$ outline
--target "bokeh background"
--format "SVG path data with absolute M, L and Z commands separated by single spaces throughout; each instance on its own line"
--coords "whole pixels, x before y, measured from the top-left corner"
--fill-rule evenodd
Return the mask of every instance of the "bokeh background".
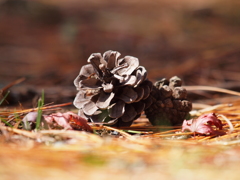
M 0 0 L 0 88 L 24 76 L 27 80 L 11 88 L 11 94 L 9 98 L 9 105 L 19 102 L 32 100 L 44 89 L 49 102 L 53 101 L 57 103 L 70 101 L 74 98 L 76 91 L 72 81 L 77 76 L 82 65 L 86 64 L 87 59 L 91 53 L 98 52 L 103 53 L 108 50 L 115 50 L 120 52 L 122 56 L 131 55 L 139 58 L 140 64 L 146 67 L 149 79 L 154 81 L 164 77 L 169 78 L 176 75 L 183 79 L 185 85 L 205 85 L 221 87 L 236 90 L 240 90 L 240 1 L 236 0 L 180 0 L 150 0 L 146 1 L 134 0 L 80 0 Z

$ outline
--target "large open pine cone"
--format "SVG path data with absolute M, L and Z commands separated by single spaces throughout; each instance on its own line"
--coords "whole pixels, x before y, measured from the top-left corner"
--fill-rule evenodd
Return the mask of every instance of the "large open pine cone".
M 77 87 L 78 93 L 75 98 L 74 104 L 79 110 L 79 115 L 88 119 L 94 122 L 102 122 L 114 126 L 130 126 L 134 120 L 138 118 L 147 106 L 144 102 L 150 94 L 152 87 L 152 83 L 147 80 L 147 71 L 143 66 L 139 66 L 139 59 L 131 56 L 126 56 L 119 60 L 120 52 L 110 50 L 104 53 L 103 56 L 99 53 L 93 53 L 89 58 L 87 62 L 91 64 L 84 65 L 81 69 L 79 74 L 74 81 L 75 86 Z
M 191 110 L 192 108 L 192 104 L 191 102 L 187 100 L 187 91 L 182 86 L 181 88 L 182 83 L 181 79 L 179 77 L 175 76 L 168 81 L 166 78 L 156 82 L 154 87 L 153 88 L 149 97 L 152 101 L 152 105 L 149 108 L 145 109 L 145 113 L 150 122 L 154 125 L 164 125 L 168 126 L 181 125 L 183 121 Z

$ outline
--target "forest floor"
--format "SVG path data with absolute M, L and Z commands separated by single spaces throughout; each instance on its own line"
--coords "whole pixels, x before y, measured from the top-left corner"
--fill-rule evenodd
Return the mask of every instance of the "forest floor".
M 141 2 L 133 1 L 86 1 L 68 0 L 70 1 L 42 0 L 31 1 L 23 0 L 0 1 L 0 102 L 9 90 L 10 92 L 4 102 L 0 103 L 0 179 L 7 180 L 14 179 L 18 180 L 25 179 L 67 179 L 72 180 L 81 178 L 90 179 L 185 179 L 239 179 L 240 151 L 240 100 L 239 96 L 240 88 L 240 50 L 240 23 L 239 2 L 234 0 L 226 2 L 216 0 L 190 1 L 162 0 Z M 104 126 L 99 127 L 93 126 L 95 134 L 82 131 L 53 129 L 51 130 L 29 131 L 21 129 L 21 119 L 29 112 L 37 109 L 38 100 L 44 90 L 46 108 L 42 113 L 64 112 L 71 111 L 77 114 L 77 109 L 71 104 L 77 92 L 73 84 L 73 79 L 77 76 L 82 65 L 86 64 L 91 53 L 99 52 L 103 53 L 109 49 L 119 51 L 123 56 L 130 55 L 138 57 L 141 65 L 147 68 L 149 79 L 153 82 L 164 77 L 169 78 L 176 75 L 182 79 L 185 87 L 188 91 L 188 98 L 193 104 L 192 117 L 196 118 L 203 114 L 216 113 L 223 124 L 222 135 L 204 135 L 182 132 L 180 127 L 172 127 L 174 131 L 160 132 L 155 131 L 158 127 L 153 127 L 144 116 L 136 120 L 132 126 L 127 129 L 113 129 L 119 133 L 113 135 L 108 133 L 114 131 Z

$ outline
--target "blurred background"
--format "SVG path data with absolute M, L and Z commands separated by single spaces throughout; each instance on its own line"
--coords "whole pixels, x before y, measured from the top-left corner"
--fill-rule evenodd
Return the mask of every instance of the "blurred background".
M 120 52 L 122 56 L 131 55 L 139 58 L 141 65 L 147 67 L 149 80 L 155 81 L 164 77 L 169 78 L 175 75 L 179 76 L 184 81 L 184 85 L 204 85 L 220 87 L 240 91 L 240 1 L 236 0 L 180 0 L 150 0 L 146 1 L 134 0 L 80 0 L 0 0 L 0 89 L 24 76 L 25 81 L 12 87 L 8 101 L 8 105 L 14 105 L 30 101 L 25 107 L 34 107 L 34 99 L 43 89 L 48 102 L 60 103 L 72 101 L 76 93 L 73 81 L 78 74 L 81 66 L 85 64 L 91 53 L 99 52 L 103 54 L 106 50 L 115 50 Z

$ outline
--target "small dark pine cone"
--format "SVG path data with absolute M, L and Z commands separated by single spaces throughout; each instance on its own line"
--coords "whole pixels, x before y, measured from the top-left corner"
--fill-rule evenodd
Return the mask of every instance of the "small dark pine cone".
M 152 124 L 156 126 L 161 125 L 170 126 L 181 125 L 183 121 L 191 110 L 192 108 L 192 104 L 191 102 L 187 100 L 187 91 L 182 86 L 181 88 L 182 83 L 181 79 L 179 77 L 175 76 L 169 80 L 165 79 L 165 78 L 161 80 L 156 82 L 152 89 L 149 99 L 151 99 L 152 103 L 150 107 L 144 110 L 147 117 Z

